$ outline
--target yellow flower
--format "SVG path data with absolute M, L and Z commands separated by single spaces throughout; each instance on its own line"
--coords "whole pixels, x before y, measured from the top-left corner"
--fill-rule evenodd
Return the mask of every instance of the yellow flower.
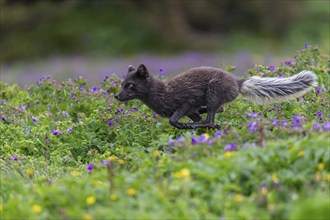
M 36 213 L 41 213 L 42 209 L 43 208 L 39 205 L 36 204 L 32 206 L 33 211 Z
M 155 157 L 156 158 L 161 156 L 161 155 L 160 151 L 156 150 L 158 151 L 153 152 L 153 157 Z
M 178 179 L 188 179 L 190 176 L 190 170 L 186 168 L 184 168 L 179 171 L 174 173 L 174 177 Z
M 203 136 L 207 139 L 211 138 L 210 137 L 208 133 L 204 133 Z
M 330 173 L 327 174 L 323 176 L 324 180 L 329 181 L 330 181 Z
M 125 160 L 121 159 L 119 160 L 119 164 L 124 165 L 125 164 Z
M 324 163 L 320 163 L 317 165 L 317 169 L 320 171 L 324 169 Z
M 113 202 L 114 201 L 118 200 L 118 196 L 114 194 L 111 194 L 110 198 Z
M 263 188 L 260 188 L 260 193 L 264 195 L 267 194 L 267 189 L 265 187 L 261 187 Z
M 182 178 L 188 178 L 190 175 L 190 170 L 186 168 L 184 168 L 180 171 Z
M 74 177 L 78 176 L 79 172 L 75 170 L 73 170 L 70 172 L 71 176 L 75 176 Z
M 94 204 L 96 202 L 96 198 L 94 196 L 90 196 L 86 199 L 86 203 L 90 205 Z
M 118 158 L 117 157 L 113 155 L 112 154 L 109 158 L 109 160 L 114 161 Z
M 26 171 L 27 174 L 31 176 L 34 174 L 34 170 L 31 168 L 27 168 Z
M 300 157 L 304 157 L 305 153 L 303 150 L 299 152 L 298 155 Z
M 176 179 L 180 179 L 181 177 L 181 173 L 180 172 L 176 172 L 175 171 L 174 176 Z
M 225 152 L 224 156 L 227 158 L 229 158 L 231 156 L 231 152 L 230 151 L 226 151 L 228 152 Z
M 244 200 L 244 196 L 240 194 L 236 195 L 234 199 L 236 203 L 242 203 Z
M 135 188 L 130 188 L 127 190 L 127 194 L 130 196 L 135 196 L 137 192 Z
M 93 219 L 91 215 L 87 214 L 84 214 L 83 216 L 83 220 L 92 220 Z
M 279 178 L 274 174 L 272 174 L 272 181 L 275 183 L 279 183 Z

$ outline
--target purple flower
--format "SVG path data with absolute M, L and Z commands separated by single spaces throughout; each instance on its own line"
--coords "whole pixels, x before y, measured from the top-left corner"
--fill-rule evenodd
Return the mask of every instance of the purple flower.
M 104 91 L 103 94 L 105 97 L 107 95 L 107 91 Z
M 225 145 L 225 151 L 237 150 L 237 146 L 233 141 L 232 143 Z
M 113 122 L 111 121 L 108 123 L 108 126 L 111 126 L 109 127 L 113 126 Z
M 158 114 L 157 113 L 153 113 L 153 118 L 157 118 L 158 116 Z
M 287 126 L 287 121 L 286 120 L 282 120 L 281 123 L 282 126 L 285 127 Z
M 84 89 L 82 85 L 80 87 L 79 85 L 79 90 L 82 91 Z
M 139 109 L 137 107 L 133 107 L 132 110 L 133 111 L 137 111 Z
M 248 129 L 252 132 L 256 132 L 258 128 L 258 122 L 250 122 L 248 125 Z
M 163 68 L 161 68 L 159 69 L 160 73 L 159 76 L 162 77 L 166 77 L 166 73 L 165 75 Z
M 330 122 L 328 121 L 326 121 L 323 126 L 323 130 L 325 131 L 329 131 L 330 129 Z
M 237 150 L 237 146 L 233 141 L 231 144 L 230 142 L 231 150 Z
M 10 160 L 17 161 L 18 160 L 17 156 L 15 156 L 7 158 Z
M 316 93 L 319 94 L 320 94 L 321 91 L 325 91 L 325 88 L 321 86 L 318 86 L 316 90 Z
M 93 93 L 94 92 L 95 92 L 99 90 L 99 87 L 95 86 L 92 88 Z
M 305 43 L 304 46 L 305 49 L 309 48 L 309 44 L 307 43 Z
M 111 163 L 111 160 L 103 160 L 99 163 L 102 165 L 106 165 Z M 92 167 L 92 169 L 93 169 L 93 168 Z
M 282 73 L 278 74 L 277 77 L 280 78 L 281 78 L 286 74 L 285 71 L 282 71 Z
M 222 131 L 218 130 L 214 133 L 214 135 L 216 138 L 220 138 L 221 136 L 221 132 Z
M 258 117 L 257 116 L 261 113 L 257 114 L 256 111 L 251 112 L 253 113 L 248 113 L 250 112 L 246 113 L 246 117 L 250 117 L 254 119 Z
M 26 106 L 22 104 L 23 105 L 18 106 L 23 110 L 26 109 Z
M 319 116 L 319 120 L 322 120 L 323 113 L 322 110 L 318 110 L 317 112 L 317 116 Z
M 292 64 L 290 60 L 286 61 L 284 63 L 285 66 L 290 66 Z
M 275 67 L 273 66 L 269 66 L 269 70 L 272 72 L 276 71 L 275 70 Z
M 231 150 L 231 146 L 228 144 L 226 145 L 225 146 L 225 150 L 226 152 Z
M 191 138 L 191 143 L 193 144 L 197 144 L 198 142 L 198 140 L 194 137 Z
M 176 142 L 172 139 L 171 138 L 168 142 L 168 144 L 171 145 L 169 146 L 173 148 L 175 143 Z
M 60 131 L 58 130 L 52 130 L 52 134 L 55 135 L 55 136 L 60 134 Z
M 36 117 L 32 116 L 32 121 L 36 123 L 38 120 Z
M 301 127 L 300 123 L 298 122 L 300 121 L 293 121 L 292 123 L 292 127 Z
M 208 140 L 208 137 L 206 135 L 202 134 L 201 136 L 200 134 L 199 140 L 200 142 L 204 142 Z
M 321 125 L 320 127 L 318 120 L 317 122 L 316 120 L 312 127 L 312 130 L 315 131 L 319 131 L 321 129 Z
M 71 94 L 71 98 L 74 99 L 76 98 L 75 94 Z
M 278 126 L 278 120 L 276 119 L 274 119 L 272 123 L 273 126 L 276 127 Z
M 6 121 L 6 118 L 3 116 L 1 116 L 2 121 Z
M 256 111 L 252 111 L 254 112 L 251 114 L 251 118 L 255 119 L 257 116 L 257 115 Z
M 91 163 L 87 165 L 87 171 L 90 172 L 92 171 L 94 167 L 93 164 L 92 165 Z
M 292 125 L 292 127 L 301 127 L 300 121 L 301 117 L 296 115 L 293 115 L 292 120 L 293 120 Z
M 70 126 L 69 128 L 68 126 L 67 131 L 71 133 L 72 132 L 72 128 Z
M 195 152 L 191 152 L 190 156 L 193 157 L 197 156 L 196 155 L 196 153 Z

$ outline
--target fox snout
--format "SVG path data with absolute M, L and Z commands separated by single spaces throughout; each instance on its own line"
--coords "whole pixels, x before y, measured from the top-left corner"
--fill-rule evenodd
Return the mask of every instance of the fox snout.
M 114 98 L 120 101 L 124 101 L 125 100 L 120 94 L 119 92 L 118 94 L 117 94 L 113 97 L 116 97 Z
M 124 92 L 122 92 L 122 91 L 118 93 L 114 96 L 116 100 L 117 99 L 119 101 L 127 101 L 131 99 L 129 95 Z

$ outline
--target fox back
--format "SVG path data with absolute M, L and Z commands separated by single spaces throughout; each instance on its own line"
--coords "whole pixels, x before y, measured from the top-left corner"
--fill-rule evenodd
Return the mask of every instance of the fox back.
M 211 83 L 215 84 L 224 91 L 223 95 L 218 96 L 218 98 L 222 98 L 221 102 L 224 103 L 229 102 L 235 99 L 239 92 L 238 85 L 238 81 L 228 73 L 216 68 L 208 67 L 203 67 L 193 68 L 166 81 L 159 80 L 151 75 L 144 66 L 140 66 L 137 70 L 130 66 L 127 75 L 122 84 L 121 90 L 116 96 L 119 101 L 127 101 L 133 99 L 139 99 L 161 116 L 165 117 L 169 117 L 184 103 L 189 103 L 192 112 L 196 111 L 197 108 L 207 105 L 207 93 L 217 93 L 216 88 L 212 87 L 209 89 L 208 85 Z

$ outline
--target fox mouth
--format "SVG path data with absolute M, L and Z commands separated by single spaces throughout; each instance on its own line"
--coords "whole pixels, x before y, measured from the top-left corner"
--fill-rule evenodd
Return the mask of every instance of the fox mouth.
M 119 94 L 118 94 L 114 96 L 116 100 L 117 99 L 119 101 L 128 101 L 132 99 L 131 97 L 126 97 L 124 98 L 119 96 Z

